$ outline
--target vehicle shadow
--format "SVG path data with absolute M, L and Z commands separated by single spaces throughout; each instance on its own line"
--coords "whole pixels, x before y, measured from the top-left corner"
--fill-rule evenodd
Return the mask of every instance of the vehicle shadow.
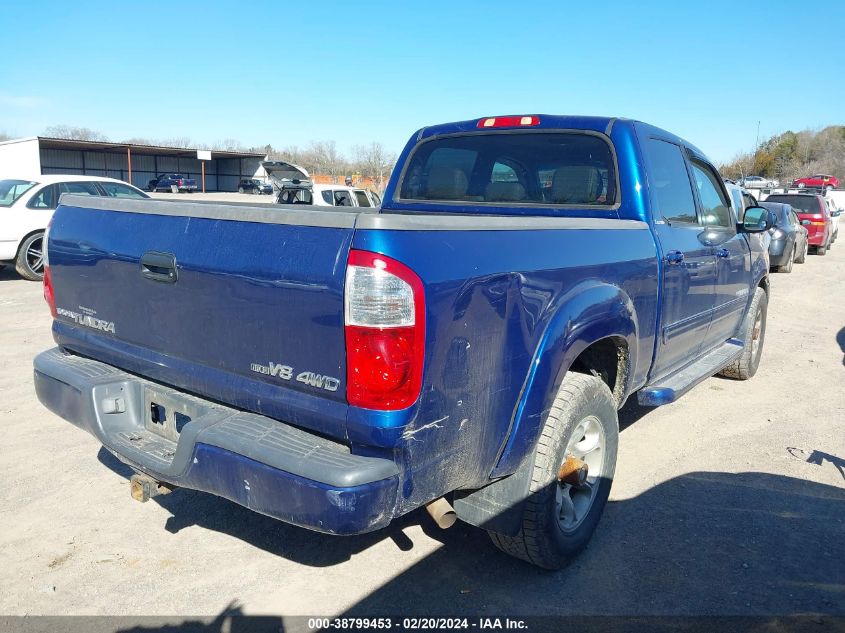
M 0 282 L 6 281 L 19 280 L 24 280 L 18 273 L 15 269 L 14 264 L 5 264 L 0 270 Z
M 153 499 L 173 514 L 164 527 L 173 532 L 193 524 L 232 535 L 272 554 L 318 568 L 336 565 L 388 537 L 402 550 L 414 547 L 401 530 L 418 523 L 427 535 L 441 542 L 443 547 L 381 586 L 347 611 L 350 616 L 447 614 L 483 616 L 520 615 L 735 615 L 752 616 L 809 613 L 845 616 L 845 489 L 767 473 L 694 472 L 657 484 L 634 498 L 611 501 L 588 548 L 569 567 L 556 573 L 541 570 L 497 551 L 482 530 L 460 522 L 448 530 L 438 530 L 423 511 L 412 512 L 379 532 L 353 537 L 333 537 L 290 526 L 209 494 L 183 490 Z M 132 472 L 103 449 L 99 457 L 105 465 L 128 477 Z M 813 453 L 817 462 L 828 461 L 841 472 L 845 459 Z
M 841 328 L 836 336 L 836 340 L 843 354 L 843 365 L 845 365 L 845 327 Z
M 845 489 L 767 473 L 694 472 L 665 481 L 630 499 L 610 502 L 589 546 L 568 568 L 557 572 L 544 571 L 498 553 L 479 531 L 459 524 L 443 534 L 444 547 L 396 577 L 349 609 L 345 615 L 412 615 L 453 614 L 498 617 L 505 615 L 607 615 L 675 616 L 728 615 L 759 616 L 798 614 L 845 615 Z
M 439 540 L 444 533 L 434 526 L 424 509 L 419 509 L 395 520 L 387 527 L 378 531 L 353 537 L 341 537 L 319 533 L 282 522 L 255 512 L 228 500 L 208 493 L 179 488 L 168 494 L 151 499 L 172 514 L 163 526 L 165 530 L 174 534 L 185 528 L 195 525 L 230 535 L 276 556 L 280 556 L 297 563 L 314 567 L 325 567 L 340 564 L 382 540 L 391 539 L 402 552 L 413 549 L 413 542 L 402 531 L 412 525 L 420 525 L 426 534 Z M 101 447 L 97 456 L 100 462 L 114 472 L 129 479 L 135 471 Z

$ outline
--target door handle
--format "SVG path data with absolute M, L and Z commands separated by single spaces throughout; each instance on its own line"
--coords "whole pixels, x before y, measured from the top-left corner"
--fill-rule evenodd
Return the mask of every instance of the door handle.
M 666 255 L 666 261 L 670 264 L 681 264 L 684 260 L 684 253 L 680 251 L 674 250 L 676 251 L 669 251 Z
M 175 283 L 177 279 L 177 272 L 175 255 L 168 253 L 155 252 L 151 251 L 144 254 L 140 260 L 140 265 L 141 273 L 144 277 L 158 282 L 171 283 Z
M 720 258 L 725 258 L 729 257 L 730 253 L 728 249 L 725 248 L 721 248 L 716 251 L 716 256 Z

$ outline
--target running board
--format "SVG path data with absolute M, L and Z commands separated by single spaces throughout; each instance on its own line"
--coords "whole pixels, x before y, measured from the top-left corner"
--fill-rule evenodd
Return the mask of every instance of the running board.
M 643 406 L 660 406 L 674 402 L 702 381 L 712 376 L 741 356 L 743 349 L 742 342 L 736 339 L 730 339 L 722 345 L 683 369 L 660 380 L 659 384 L 647 385 L 638 392 L 638 403 Z

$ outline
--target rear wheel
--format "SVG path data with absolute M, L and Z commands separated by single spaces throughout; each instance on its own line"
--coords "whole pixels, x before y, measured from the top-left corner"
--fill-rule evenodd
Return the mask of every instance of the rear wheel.
M 568 372 L 549 413 L 535 451 L 529 496 L 525 503 L 521 528 L 517 536 L 506 536 L 493 532 L 489 533 L 494 544 L 505 553 L 546 569 L 560 569 L 586 546 L 596 527 L 606 504 L 614 475 L 618 440 L 618 424 L 616 404 L 607 385 L 599 377 Z
M 822 256 L 826 255 L 827 249 L 827 245 L 821 245 L 816 247 L 815 255 Z
M 805 241 L 800 258 L 796 260 L 798 264 L 803 264 L 805 263 L 809 248 L 807 243 L 806 240 Z
M 40 281 L 43 277 L 44 264 L 43 243 L 44 232 L 40 232 L 27 237 L 21 244 L 16 260 L 16 269 L 19 274 L 26 279 L 32 281 Z
M 241 194 L 245 193 L 244 192 L 244 188 L 243 187 L 239 187 L 238 189 L 238 193 Z
M 793 263 L 796 257 L 796 247 L 794 244 L 790 254 L 787 263 L 778 267 L 778 272 L 788 273 L 792 273 Z
M 767 311 L 767 296 L 764 290 L 758 286 L 755 292 L 751 305 L 742 326 L 743 352 L 739 359 L 718 372 L 724 376 L 744 380 L 751 378 L 757 371 L 760 361 L 765 335 Z

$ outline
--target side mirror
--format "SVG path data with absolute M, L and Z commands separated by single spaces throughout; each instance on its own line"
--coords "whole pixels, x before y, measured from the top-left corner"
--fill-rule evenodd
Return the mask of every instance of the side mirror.
M 773 227 L 776 222 L 776 217 L 774 213 L 761 206 L 751 206 L 746 209 L 740 227 L 742 232 L 751 233 L 757 233 L 764 232 Z

